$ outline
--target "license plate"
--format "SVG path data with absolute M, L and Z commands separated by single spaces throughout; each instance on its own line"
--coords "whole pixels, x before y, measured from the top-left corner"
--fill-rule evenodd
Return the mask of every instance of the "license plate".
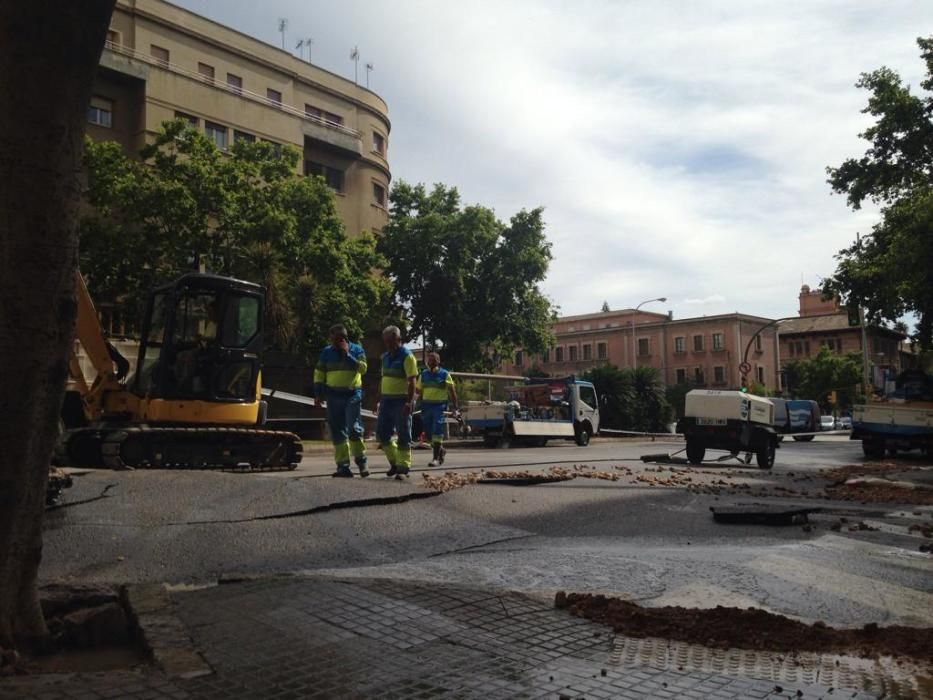
M 727 424 L 726 419 L 716 418 L 697 418 L 696 421 L 697 425 L 718 426 L 723 426 Z

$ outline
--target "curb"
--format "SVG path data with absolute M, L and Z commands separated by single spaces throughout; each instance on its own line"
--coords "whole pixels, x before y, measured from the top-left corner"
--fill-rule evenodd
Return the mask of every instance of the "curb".
M 175 607 L 164 584 L 129 584 L 122 591 L 126 605 L 139 632 L 140 640 L 153 659 L 168 677 L 187 680 L 209 675 L 214 672 L 195 647 L 182 622 L 175 613 Z

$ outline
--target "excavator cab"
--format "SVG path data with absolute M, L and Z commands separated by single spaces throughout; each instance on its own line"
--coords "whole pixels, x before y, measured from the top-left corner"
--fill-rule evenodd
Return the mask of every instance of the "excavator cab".
M 188 274 L 167 285 L 155 289 L 149 299 L 142 329 L 136 374 L 131 389 L 136 396 L 157 399 L 251 404 L 257 402 L 257 382 L 260 370 L 264 293 L 259 285 L 229 278 L 202 274 Z

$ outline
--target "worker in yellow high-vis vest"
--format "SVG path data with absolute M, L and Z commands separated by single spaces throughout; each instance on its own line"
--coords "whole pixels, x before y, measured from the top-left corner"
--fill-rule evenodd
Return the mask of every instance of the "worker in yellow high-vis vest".
M 326 401 L 327 420 L 334 448 L 336 467 L 335 477 L 353 477 L 350 465 L 351 454 L 362 478 L 369 476 L 361 416 L 362 396 L 362 375 L 366 373 L 367 365 L 365 352 L 361 345 L 350 341 L 345 326 L 338 324 L 330 328 L 330 344 L 323 349 L 314 372 L 315 393 L 318 401 Z
M 382 374 L 379 399 L 377 407 L 377 437 L 389 463 L 388 477 L 394 477 L 401 480 L 408 476 L 412 462 L 411 447 L 411 416 L 416 380 L 418 373 L 417 362 L 412 352 L 402 345 L 400 328 L 390 325 L 383 332 L 383 341 L 387 350 L 382 356 Z M 397 441 L 393 441 L 394 433 Z
M 443 445 L 445 416 L 449 400 L 456 415 L 458 412 L 458 400 L 453 378 L 450 372 L 440 366 L 440 355 L 436 352 L 429 352 L 426 359 L 427 367 L 420 372 L 416 387 L 419 393 L 422 422 L 426 436 L 432 445 L 433 459 L 429 462 L 429 466 L 443 465 L 447 450 Z

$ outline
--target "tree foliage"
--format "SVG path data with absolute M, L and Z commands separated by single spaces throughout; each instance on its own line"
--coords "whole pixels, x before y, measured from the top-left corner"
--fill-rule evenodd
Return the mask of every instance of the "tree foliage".
M 593 383 L 601 399 L 600 408 L 600 422 L 603 427 L 634 431 L 665 432 L 672 416 L 671 407 L 666 398 L 666 389 L 659 372 L 653 367 L 621 368 L 609 364 L 588 370 L 582 377 Z
M 848 408 L 855 402 L 862 376 L 862 357 L 860 353 L 837 354 L 823 346 L 818 354 L 810 358 L 790 360 L 784 367 L 787 393 L 794 398 L 815 400 L 825 408 Z M 828 399 L 831 391 L 836 391 L 837 400 L 834 406 Z
M 555 317 L 553 306 L 539 289 L 539 283 L 545 278 L 551 258 L 550 245 L 545 236 L 542 209 L 521 210 L 506 224 L 499 220 L 491 209 L 477 205 L 462 206 L 457 188 L 437 184 L 430 192 L 421 184 L 413 186 L 399 180 L 392 189 L 390 222 L 384 229 L 377 249 L 387 260 L 386 272 L 394 284 L 397 309 L 409 319 L 408 339 L 422 339 L 429 345 L 442 347 L 446 364 L 460 370 L 491 370 L 520 346 L 529 355 L 543 352 L 552 340 L 550 326 Z
M 895 71 L 885 67 L 862 75 L 856 86 L 870 91 L 868 106 L 862 111 L 874 117 L 874 123 L 860 135 L 871 144 L 863 157 L 846 159 L 839 167 L 828 169 L 829 181 L 834 191 L 846 194 L 849 205 L 858 210 L 867 198 L 881 206 L 881 219 L 870 233 L 838 253 L 839 263 L 835 274 L 824 283 L 824 291 L 838 293 L 848 306 L 865 306 L 869 320 L 878 323 L 885 319 L 894 321 L 907 312 L 918 316 L 917 338 L 923 348 L 933 347 L 933 182 L 933 41 L 932 37 L 917 39 L 926 68 L 926 79 L 921 82 L 922 94 L 914 94 Z
M 388 303 L 389 283 L 371 272 L 383 264 L 370 235 L 348 240 L 336 210 L 334 197 L 322 178 L 295 176 L 299 153 L 294 149 L 260 141 L 254 143 L 238 140 L 223 154 L 210 139 L 180 120 L 165 123 L 155 142 L 141 151 L 141 161 L 128 158 L 117 143 L 87 141 L 85 162 L 88 173 L 87 210 L 81 221 L 81 264 L 93 295 L 99 300 L 119 303 L 137 319 L 148 290 L 202 264 L 208 271 L 261 283 L 267 289 L 267 338 L 277 348 L 310 356 L 325 341 L 327 328 L 335 321 L 345 322 L 352 333 L 361 334 Z

